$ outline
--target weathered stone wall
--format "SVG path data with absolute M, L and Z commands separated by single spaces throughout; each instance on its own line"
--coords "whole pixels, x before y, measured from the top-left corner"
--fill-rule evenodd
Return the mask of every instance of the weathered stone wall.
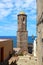
M 42 63 L 43 51 L 43 0 L 37 0 L 37 24 L 38 22 L 37 29 L 37 53 L 38 61 L 38 65 L 43 65 Z
M 43 0 L 38 0 L 36 1 L 37 5 L 37 21 L 38 19 L 38 22 L 41 17 L 43 10 Z
M 42 33 L 41 33 L 42 31 L 41 27 L 42 25 L 40 23 L 37 27 L 38 31 L 37 29 L 37 55 L 38 61 L 38 65 L 42 65 L 42 50 L 41 52 L 42 48 Z

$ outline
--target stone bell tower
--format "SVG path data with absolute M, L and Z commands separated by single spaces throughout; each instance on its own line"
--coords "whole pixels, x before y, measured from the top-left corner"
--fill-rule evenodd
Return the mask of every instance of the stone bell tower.
M 17 38 L 17 47 L 21 48 L 21 51 L 28 51 L 28 39 L 27 41 L 28 37 L 27 26 L 27 16 L 24 12 L 20 12 L 20 14 L 18 14 L 18 25 Z

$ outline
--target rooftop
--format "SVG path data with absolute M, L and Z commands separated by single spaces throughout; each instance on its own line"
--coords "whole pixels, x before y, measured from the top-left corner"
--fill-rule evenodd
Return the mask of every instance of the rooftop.
M 11 39 L 0 39 L 0 41 L 6 41 Z

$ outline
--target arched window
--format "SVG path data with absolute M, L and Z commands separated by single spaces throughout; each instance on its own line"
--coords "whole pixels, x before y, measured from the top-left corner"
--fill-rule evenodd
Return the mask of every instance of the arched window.
M 23 22 L 25 20 L 24 16 L 23 18 Z

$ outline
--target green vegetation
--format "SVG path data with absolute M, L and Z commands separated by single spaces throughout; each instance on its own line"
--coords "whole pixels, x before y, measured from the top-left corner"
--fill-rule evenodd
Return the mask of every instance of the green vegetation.
M 23 56 L 23 55 L 22 51 L 19 55 L 18 53 L 18 56 Z

